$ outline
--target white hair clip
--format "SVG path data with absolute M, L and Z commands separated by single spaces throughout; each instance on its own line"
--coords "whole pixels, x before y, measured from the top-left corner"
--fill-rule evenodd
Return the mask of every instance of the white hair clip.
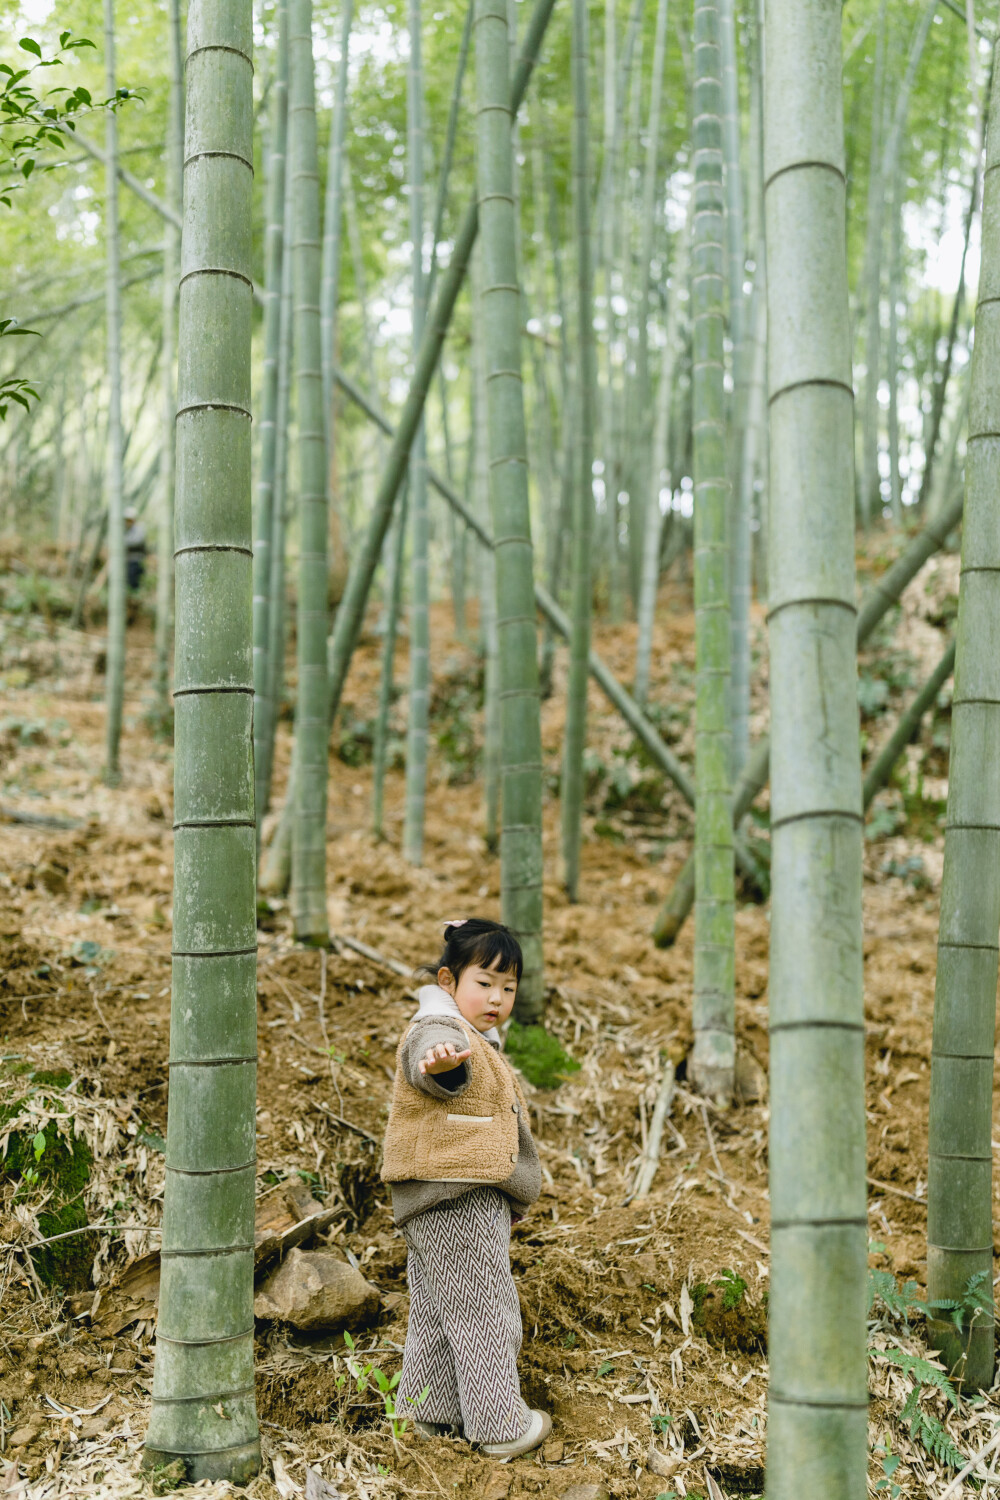
M 446 919 L 443 924 L 443 928 L 446 934 L 449 928 L 464 926 L 468 919 Z

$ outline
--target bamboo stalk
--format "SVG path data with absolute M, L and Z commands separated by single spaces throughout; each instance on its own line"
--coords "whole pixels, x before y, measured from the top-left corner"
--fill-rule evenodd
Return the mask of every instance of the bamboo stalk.
M 542 945 L 542 762 L 537 645 L 533 592 L 533 566 L 520 343 L 522 326 L 514 206 L 512 126 L 516 115 L 510 98 L 507 0 L 476 0 L 475 23 L 477 176 L 482 237 L 483 277 L 480 302 L 487 377 L 486 427 L 491 508 L 496 549 L 497 623 L 501 756 L 501 907 L 503 921 L 518 935 L 525 959 L 516 1003 L 519 1020 L 536 1023 L 544 1015 L 544 969 Z
M 252 285 L 252 11 L 249 2 L 218 7 L 209 0 L 192 0 L 189 9 L 177 436 L 175 712 L 175 843 L 171 1063 L 160 1294 L 153 1402 L 143 1461 L 151 1467 L 182 1460 L 186 1479 L 247 1483 L 261 1465 L 253 1379 L 253 1227 L 255 1171 L 256 1000 L 255 833 L 252 762 L 251 371 Z
M 856 658 L 852 378 L 848 297 L 840 10 L 825 0 L 766 0 L 765 213 L 768 270 L 769 374 L 772 474 L 769 644 L 772 727 L 772 913 L 770 955 L 770 1170 L 771 1224 L 767 1492 L 771 1500 L 822 1494 L 825 1500 L 855 1500 L 867 1490 L 866 1205 L 862 916 L 862 824 Z
M 1000 234 L 997 229 L 1000 206 L 1000 70 L 994 66 L 990 92 L 983 208 L 983 240 L 970 388 L 969 428 L 947 812 L 932 1047 L 928 1188 L 928 1287 L 930 1301 L 963 1300 L 971 1277 L 979 1276 L 983 1311 L 960 1312 L 961 1328 L 943 1313 L 929 1319 L 929 1340 L 967 1389 L 989 1388 L 994 1372 L 992 1185 L 991 1133 L 1000 896 L 1000 788 L 991 747 L 1000 728 L 1000 661 L 992 644 L 1000 595 L 1000 550 L 997 543 L 997 434 L 1000 409 L 993 373 L 1000 348 Z
M 328 689 L 326 667 L 328 534 L 326 424 L 323 403 L 320 315 L 321 273 L 320 203 L 312 37 L 312 0 L 289 0 L 289 142 L 293 189 L 293 234 L 292 245 L 299 472 L 299 579 L 297 609 L 297 665 L 295 806 L 292 849 L 292 909 L 296 938 L 324 947 L 329 939 L 326 900 L 326 819 L 328 756 Z
M 119 753 L 123 713 L 126 637 L 126 571 L 123 481 L 120 278 L 117 155 L 118 146 L 117 115 L 113 109 L 106 110 L 105 214 L 106 296 L 106 339 L 108 370 L 109 406 L 107 463 L 108 606 L 106 644 L 106 696 L 105 781 L 116 785 L 120 776 Z M 114 0 L 104 0 L 104 28 L 106 87 L 109 98 L 116 95 L 114 15 Z
M 426 797 L 430 677 L 429 566 L 430 524 L 426 468 L 426 432 L 423 420 L 417 427 L 409 459 L 408 492 L 410 543 L 409 670 L 404 825 L 402 843 L 404 857 L 414 865 L 422 864 Z M 407 139 L 413 303 L 412 345 L 415 356 L 420 348 L 426 316 L 425 280 L 423 264 L 424 213 L 423 207 L 425 142 L 420 0 L 408 0 L 409 49 L 407 93 Z
M 561 796 L 561 818 L 563 879 L 570 902 L 578 901 L 583 800 L 592 595 L 591 538 L 594 507 L 593 482 L 593 426 L 596 413 L 596 374 L 593 317 L 593 282 L 588 144 L 589 124 L 589 48 L 586 0 L 574 0 L 572 13 L 573 169 L 573 197 L 577 250 L 578 308 L 577 312 L 580 407 L 573 494 L 572 561 L 572 618 Z
M 253 629 L 255 805 L 258 833 L 269 803 L 273 702 L 269 694 L 271 627 L 272 544 L 275 528 L 275 488 L 279 371 L 282 327 L 282 290 L 286 249 L 284 237 L 288 131 L 288 0 L 282 0 L 278 12 L 278 54 L 276 75 L 271 95 L 271 132 L 267 180 L 265 248 L 265 317 L 259 454 L 253 571 Z
M 863 785 L 863 806 L 867 809 L 877 792 L 886 784 L 898 760 L 913 739 L 926 712 L 933 707 L 942 688 L 954 670 L 956 644 L 952 640 L 927 681 L 900 717 L 894 730 L 866 774 Z
M 731 655 L 728 442 L 724 381 L 723 240 L 724 224 L 721 67 L 717 0 L 694 0 L 694 202 L 692 236 L 694 509 L 696 694 L 695 919 L 692 1079 L 698 1091 L 713 1099 L 727 1102 L 732 1096 L 735 1060 L 733 823 L 731 811 Z
M 165 238 L 163 270 L 163 343 L 164 413 L 162 505 L 158 529 L 154 692 L 155 710 L 161 722 L 170 722 L 169 683 L 169 653 L 173 611 L 173 543 L 174 519 L 176 386 L 176 309 L 180 248 L 180 230 L 168 225 Z M 169 82 L 166 163 L 166 194 L 172 207 L 180 202 L 183 167 L 183 68 L 179 0 L 169 0 L 167 46 L 169 65 Z

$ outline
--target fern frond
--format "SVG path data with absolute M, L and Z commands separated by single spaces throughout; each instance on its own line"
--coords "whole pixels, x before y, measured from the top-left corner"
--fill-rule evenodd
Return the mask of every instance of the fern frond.
M 958 1409 L 958 1397 L 952 1384 L 945 1372 L 920 1356 L 895 1348 L 870 1350 L 872 1354 L 893 1364 L 917 1382 L 919 1386 L 931 1386 L 942 1393 L 954 1409 Z

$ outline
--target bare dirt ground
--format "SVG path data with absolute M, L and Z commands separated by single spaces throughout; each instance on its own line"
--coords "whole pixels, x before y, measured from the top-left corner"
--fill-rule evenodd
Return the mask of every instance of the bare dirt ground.
M 690 1038 L 692 923 L 672 950 L 657 952 L 648 937 L 654 914 L 688 850 L 692 819 L 676 793 L 646 768 L 607 705 L 592 689 L 591 777 L 581 903 L 570 907 L 558 885 L 558 800 L 546 799 L 546 951 L 550 1026 L 581 1067 L 555 1090 L 528 1089 L 546 1179 L 541 1200 L 513 1233 L 512 1259 L 525 1317 L 521 1372 L 526 1399 L 553 1412 L 553 1437 L 540 1454 L 499 1467 L 457 1441 L 392 1440 L 378 1399 L 346 1378 L 344 1341 L 258 1322 L 257 1392 L 266 1464 L 246 1493 L 263 1500 L 304 1494 L 310 1469 L 343 1497 L 561 1495 L 582 1484 L 614 1497 L 760 1495 L 764 1485 L 768 1228 L 766 1088 L 768 907 L 746 900 L 737 914 L 737 1019 L 745 1100 L 724 1114 L 703 1106 L 679 1083 L 651 1196 L 628 1200 L 665 1058 L 682 1064 Z M 153 649 L 144 617 L 131 628 L 122 785 L 102 784 L 103 716 L 100 631 L 72 632 L 43 609 L 0 617 L 0 1141 L 34 1139 L 47 1128 L 86 1142 L 94 1162 L 81 1196 L 91 1226 L 69 1295 L 45 1285 L 26 1247 L 37 1239 L 46 1190 L 6 1164 L 0 1182 L 0 1492 L 26 1497 L 150 1495 L 138 1468 L 151 1384 L 167 1087 L 172 836 L 171 752 L 145 722 Z M 406 1326 L 405 1252 L 376 1171 L 397 1039 L 412 1009 L 409 981 L 347 949 L 327 956 L 295 947 L 285 906 L 275 901 L 260 930 L 258 1151 L 260 1200 L 302 1180 L 335 1214 L 323 1241 L 362 1268 L 383 1299 L 377 1323 L 356 1333 L 359 1350 L 389 1375 L 398 1370 Z M 927 1119 L 947 708 L 910 753 L 906 780 L 878 801 L 866 862 L 866 980 L 871 1266 L 923 1284 Z M 331 757 L 328 839 L 330 926 L 409 966 L 436 958 L 444 916 L 498 913 L 499 863 L 483 846 L 481 784 L 471 778 L 478 741 L 475 653 L 456 641 L 446 609 L 434 611 L 435 728 L 423 869 L 401 859 L 402 771 L 389 774 L 386 841 L 373 840 L 363 726 L 375 707 L 379 642 L 366 637 L 348 685 L 339 756 Z M 902 1320 L 876 1305 L 872 1331 L 871 1491 L 887 1474 L 903 1496 L 941 1495 L 954 1472 L 899 1417 L 917 1382 L 897 1356 L 922 1350 L 919 1317 Z M 946 637 L 949 560 L 914 583 L 900 621 L 861 663 L 865 733 L 875 745 Z M 686 591 L 672 585 L 661 598 L 652 697 L 664 732 L 685 759 L 692 752 L 693 623 Z M 916 1402 L 967 1457 L 983 1445 L 1000 1415 L 994 1395 L 978 1406 L 922 1386 Z M 630 680 L 635 627 L 597 628 L 594 642 L 623 681 Z M 559 774 L 562 658 L 542 728 L 550 786 Z M 281 724 L 276 802 L 287 777 L 289 725 Z M 764 683 L 757 684 L 755 729 L 765 723 Z

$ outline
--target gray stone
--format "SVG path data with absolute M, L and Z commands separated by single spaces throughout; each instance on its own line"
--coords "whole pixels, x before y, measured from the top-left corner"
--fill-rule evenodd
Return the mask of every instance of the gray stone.
M 560 1500 L 610 1500 L 609 1491 L 603 1484 L 575 1484 L 560 1493 Z
M 258 1319 L 286 1322 L 303 1331 L 350 1328 L 370 1322 L 378 1312 L 380 1301 L 379 1291 L 355 1269 L 329 1251 L 301 1251 L 293 1248 L 278 1268 L 267 1278 L 255 1297 L 254 1312 Z

